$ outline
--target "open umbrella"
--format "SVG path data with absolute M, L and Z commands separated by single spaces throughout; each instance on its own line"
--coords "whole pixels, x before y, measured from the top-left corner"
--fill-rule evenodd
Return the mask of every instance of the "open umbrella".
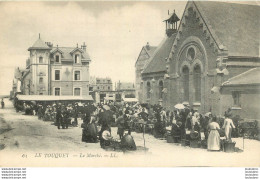
M 209 117 L 211 114 L 211 112 L 208 112 L 204 115 L 207 117 Z
M 174 107 L 174 108 L 179 109 L 185 109 L 185 106 L 184 105 L 179 103 L 180 104 L 176 104 Z
M 110 107 L 107 105 L 103 105 L 103 108 L 106 110 L 110 110 Z
M 32 101 L 30 102 L 34 105 L 36 105 L 36 101 Z
M 78 103 L 77 102 L 78 106 L 83 106 L 83 104 L 82 103 Z

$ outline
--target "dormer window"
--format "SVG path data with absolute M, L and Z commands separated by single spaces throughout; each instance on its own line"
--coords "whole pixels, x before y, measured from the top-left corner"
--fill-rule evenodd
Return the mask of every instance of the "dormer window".
M 59 55 L 55 55 L 55 61 L 56 63 L 60 63 L 60 56 Z
M 79 63 L 79 54 L 75 54 L 74 59 L 74 63 Z
M 43 57 L 39 57 L 39 63 L 43 63 Z

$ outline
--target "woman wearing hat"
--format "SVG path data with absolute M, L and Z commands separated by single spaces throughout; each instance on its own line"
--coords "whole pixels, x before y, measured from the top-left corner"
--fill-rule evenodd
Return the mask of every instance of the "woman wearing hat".
M 216 117 L 213 117 L 211 122 L 208 127 L 210 132 L 208 138 L 207 145 L 207 149 L 211 151 L 219 151 L 220 149 L 220 136 L 218 130 L 220 129 L 219 124 L 215 121 L 217 120 Z

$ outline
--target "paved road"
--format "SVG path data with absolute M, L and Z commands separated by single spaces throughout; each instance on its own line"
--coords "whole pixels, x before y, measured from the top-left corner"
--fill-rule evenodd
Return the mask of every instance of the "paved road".
M 22 113 L 16 113 L 12 106 L 11 102 L 6 100 L 6 109 L 0 109 L 0 165 L 9 166 L 18 166 L 22 165 L 31 166 L 260 166 L 260 141 L 245 139 L 245 151 L 242 153 L 235 153 L 229 154 L 222 152 L 208 152 L 204 149 L 196 149 L 168 143 L 164 140 L 159 140 L 148 134 L 145 135 L 146 147 L 150 150 L 146 151 L 142 150 L 144 142 L 142 134 L 138 133 L 133 133 L 136 144 L 140 150 L 133 152 L 124 153 L 119 151 L 106 151 L 100 148 L 99 143 L 92 144 L 81 142 L 81 133 L 82 129 L 79 127 L 72 127 L 68 129 L 62 129 L 58 130 L 56 126 L 52 125 L 51 122 L 46 122 L 38 120 L 36 116 L 27 116 Z M 237 143 L 237 147 L 242 148 L 243 144 L 241 139 L 234 139 Z M 112 128 L 112 135 L 116 137 L 116 128 Z M 35 157 L 38 153 L 42 153 L 40 158 Z

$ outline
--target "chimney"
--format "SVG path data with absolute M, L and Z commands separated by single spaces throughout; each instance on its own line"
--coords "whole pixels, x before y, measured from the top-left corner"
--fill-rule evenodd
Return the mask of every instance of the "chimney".
M 82 46 L 82 48 L 86 53 L 86 48 L 85 41 Z
M 150 47 L 149 42 L 147 42 L 146 47 L 147 50 L 150 50 Z
M 46 43 L 48 46 L 48 47 L 52 48 L 53 46 L 54 45 L 50 42 L 46 42 Z
M 30 64 L 30 59 L 29 57 L 26 61 L 26 67 L 27 69 Z

